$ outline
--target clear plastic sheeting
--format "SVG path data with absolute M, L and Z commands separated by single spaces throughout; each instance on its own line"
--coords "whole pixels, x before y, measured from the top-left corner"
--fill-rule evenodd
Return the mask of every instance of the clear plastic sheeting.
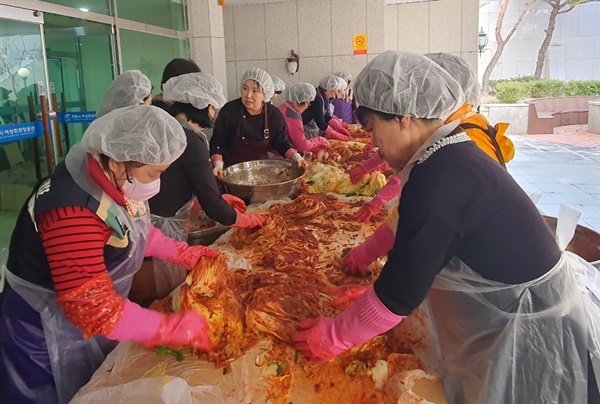
M 355 80 L 354 85 L 354 98 L 358 104 L 380 112 L 426 119 L 439 119 L 444 120 L 465 103 L 465 97 L 460 85 L 454 78 L 431 60 L 425 56 L 409 52 L 393 51 L 386 51 L 368 63 Z
M 127 162 L 132 161 L 145 164 L 156 165 L 168 165 L 181 156 L 187 144 L 186 136 L 179 122 L 162 109 L 154 106 L 141 105 L 117 109 L 92 122 L 85 132 L 80 144 L 82 149 L 89 153 L 96 154 L 103 154 L 118 162 Z
M 455 258 L 437 277 L 430 293 L 430 297 L 444 360 L 447 367 L 446 392 L 455 391 L 456 395 L 448 394 L 449 402 L 495 403 L 514 402 L 561 402 L 586 403 L 588 396 L 588 361 L 590 357 L 598 380 L 600 372 L 598 329 L 600 331 L 600 276 L 595 268 L 580 257 L 563 249 L 572 237 L 577 222 L 564 215 L 558 217 L 557 235 L 563 254 L 554 268 L 539 278 L 524 284 L 512 285 L 486 280 Z M 462 321 L 451 321 L 458 318 Z
M 155 258 L 153 258 L 153 268 L 157 294 L 160 298 L 166 296 L 173 290 L 184 282 L 189 271 L 182 265 L 173 263 Z M 160 230 L 166 236 L 179 241 L 187 241 L 188 233 L 188 229 L 193 201 L 193 199 L 181 207 L 172 217 L 164 217 L 152 214 L 151 219 L 152 225 Z

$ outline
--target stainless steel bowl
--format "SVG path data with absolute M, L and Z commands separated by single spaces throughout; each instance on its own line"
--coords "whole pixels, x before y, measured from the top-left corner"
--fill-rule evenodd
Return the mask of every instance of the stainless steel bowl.
M 217 226 L 209 228 L 191 231 L 188 235 L 188 245 L 201 245 L 208 246 L 210 245 L 223 234 L 229 230 L 230 226 L 218 225 Z
M 298 196 L 302 179 L 305 173 L 305 168 L 298 167 L 296 163 L 288 160 L 274 160 L 258 160 L 241 163 L 230 166 L 224 170 L 224 177 L 222 180 L 226 187 L 228 192 L 244 200 L 248 203 L 262 203 L 271 200 L 287 197 L 293 199 Z

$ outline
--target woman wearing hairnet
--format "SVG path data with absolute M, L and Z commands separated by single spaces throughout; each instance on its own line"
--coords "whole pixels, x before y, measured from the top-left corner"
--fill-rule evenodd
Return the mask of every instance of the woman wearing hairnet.
M 331 102 L 333 106 L 333 115 L 340 119 L 343 122 L 347 124 L 354 124 L 354 112 L 356 109 L 356 105 L 353 96 L 353 92 L 350 86 L 352 79 L 352 75 L 347 72 L 338 72 L 334 74 L 346 81 L 347 85 L 346 89 L 336 95 L 336 96 Z
M 284 81 L 278 77 L 276 76 L 271 75 L 272 81 L 273 79 L 274 88 L 274 92 L 270 100 L 271 103 L 280 95 L 282 94 L 286 87 L 286 85 Z
M 514 157 L 514 146 L 511 140 L 504 135 L 509 124 L 500 123 L 492 127 L 484 116 L 472 110 L 479 105 L 480 89 L 476 73 L 470 64 L 464 59 L 448 53 L 434 53 L 424 55 L 432 60 L 459 82 L 467 101 L 444 121 L 448 123 L 458 119 L 461 127 L 476 145 L 492 158 L 503 166 Z M 398 196 L 400 189 L 400 182 L 398 177 L 394 177 L 378 193 L 369 203 L 365 204 L 357 214 L 359 220 L 367 222 L 390 200 Z M 378 153 L 376 155 L 351 171 L 350 175 L 351 181 L 357 182 L 365 175 L 376 170 L 386 170 L 388 166 Z M 362 246 L 346 256 L 350 269 L 356 269 L 364 273 L 367 266 L 380 256 L 372 259 L 358 252 L 366 247 Z M 383 251 L 382 255 L 388 251 Z
M 191 73 L 172 78 L 163 85 L 163 99 L 170 104 L 169 111 L 182 126 L 187 140 L 187 145 L 181 156 L 173 162 L 162 175 L 160 192 L 149 201 L 153 225 L 161 230 L 166 236 L 182 241 L 187 241 L 189 219 L 193 198 L 197 197 L 199 203 L 209 218 L 227 226 L 251 228 L 263 225 L 266 219 L 256 214 L 246 214 L 244 201 L 232 195 L 221 195 L 213 174 L 209 156 L 209 145 L 203 129 L 212 127 L 216 111 L 226 103 L 221 83 L 212 75 L 204 73 Z M 185 280 L 188 271 L 182 266 L 154 259 L 154 272 L 158 298 L 164 297 Z
M 105 115 L 115 109 L 129 106 L 142 105 L 142 104 L 149 105 L 152 101 L 152 85 L 149 79 L 139 70 L 130 70 L 124 72 L 115 79 L 112 82 L 103 99 L 101 104 L 97 110 L 96 117 L 99 118 Z
M 279 106 L 279 109 L 284 116 L 286 121 L 289 136 L 294 148 L 301 152 L 309 151 L 314 153 L 319 149 L 329 149 L 330 145 L 328 141 L 322 137 L 316 137 L 308 140 L 305 135 L 301 115 L 309 106 L 316 96 L 316 89 L 311 83 L 298 83 L 287 89 L 287 102 Z
M 284 117 L 276 107 L 267 103 L 273 94 L 274 88 L 272 79 L 264 70 L 257 68 L 251 68 L 242 75 L 241 86 L 242 97 L 228 102 L 219 113 L 210 143 L 210 150 L 215 176 L 223 177 L 223 168 L 239 163 L 253 160 L 268 159 L 268 151 L 272 148 L 286 159 L 290 159 L 302 166 L 306 163 L 300 154 L 293 148 L 288 136 Z
M 164 90 L 164 84 L 173 77 L 191 73 L 197 73 L 202 72 L 200 68 L 193 60 L 189 59 L 175 58 L 170 61 L 164 68 L 161 80 L 161 91 Z M 152 101 L 152 105 L 159 107 L 168 112 L 170 104 L 163 99 L 163 93 L 161 92 L 154 97 Z
M 476 112 L 480 99 L 480 88 L 476 72 L 470 64 L 464 59 L 451 54 L 443 53 L 431 53 L 425 55 L 446 71 L 461 84 L 467 101 L 445 121 L 450 122 L 456 119 L 460 119 L 462 127 L 467 135 L 487 154 L 503 166 L 514 158 L 515 150 L 513 142 L 504 135 L 509 125 L 508 123 L 499 123 L 492 127 L 484 116 Z
M 594 353 L 593 364 L 598 366 L 598 341 L 590 332 L 598 332 L 598 320 L 590 316 L 591 298 L 580 290 L 580 278 L 591 279 L 596 271 L 579 257 L 560 248 L 542 217 L 528 197 L 502 166 L 491 159 L 466 136 L 456 121 L 445 125 L 443 121 L 465 101 L 460 85 L 447 73 L 425 56 L 404 52 L 387 51 L 371 61 L 354 82 L 358 119 L 372 134 L 382 156 L 402 176 L 403 184 L 396 235 L 389 231 L 378 236 L 390 249 L 387 262 L 375 283 L 346 310 L 334 318 L 311 319 L 300 324 L 303 330 L 295 336 L 296 348 L 315 360 L 326 361 L 346 350 L 363 343 L 397 325 L 429 296 L 444 361 L 448 372 L 445 385 L 449 402 L 506 403 L 544 402 L 587 402 L 588 349 Z M 599 276 L 588 283 L 600 294 Z
M 347 130 L 347 124 L 340 121 L 337 117 L 333 116 L 333 106 L 330 101 L 340 92 L 346 89 L 347 85 L 345 80 L 334 75 L 330 75 L 322 79 L 319 85 L 315 99 L 310 105 L 302 114 L 304 128 L 307 138 L 313 138 L 321 135 L 321 132 L 334 139 L 341 140 L 350 140 L 349 133 Z
M 191 270 L 202 256 L 216 257 L 219 253 L 204 247 L 192 247 L 164 236 L 159 230 L 151 226 L 147 200 L 159 191 L 161 174 L 184 151 L 186 140 L 180 124 L 161 109 L 151 106 L 135 106 L 115 110 L 94 121 L 86 131 L 81 142 L 72 148 L 50 177 L 40 181 L 20 212 L 12 237 L 7 265 L 0 268 L 7 281 L 0 307 L 0 390 L 6 403 L 46 402 L 67 403 L 87 381 L 118 341 L 131 341 L 151 347 L 161 345 L 191 346 L 203 350 L 211 349 L 206 318 L 194 312 L 166 314 L 144 309 L 127 299 L 133 276 L 139 269 L 145 256 L 152 256 L 182 264 Z

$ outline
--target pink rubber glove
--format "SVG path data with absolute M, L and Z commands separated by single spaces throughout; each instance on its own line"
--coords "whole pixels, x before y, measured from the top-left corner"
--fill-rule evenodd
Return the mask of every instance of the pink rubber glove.
M 392 231 L 385 222 L 367 239 L 359 246 L 351 250 L 344 258 L 342 263 L 349 274 L 354 275 L 366 276 L 368 266 L 376 260 L 390 251 L 393 246 L 395 237 Z
M 383 206 L 390 200 L 399 196 L 401 181 L 400 177 L 395 175 L 390 180 L 377 194 L 371 201 L 366 204 L 358 211 L 356 216 L 357 220 L 367 223 L 373 215 L 380 211 Z
M 206 318 L 195 312 L 183 312 L 172 314 L 166 314 L 143 308 L 127 299 L 124 299 L 123 312 L 114 329 L 106 338 L 118 341 L 133 341 L 149 347 L 162 345 L 181 346 L 190 346 L 197 349 L 208 351 L 212 348 L 208 334 L 209 327 Z
M 201 204 L 200 206 L 199 202 L 197 198 L 194 198 L 193 204 L 192 206 L 192 210 L 199 211 L 203 210 L 202 209 Z
M 152 226 L 150 230 L 149 239 L 145 253 L 145 257 L 153 257 L 174 263 L 183 265 L 189 270 L 194 269 L 199 260 L 204 256 L 213 258 L 219 256 L 219 252 L 204 246 L 190 246 L 185 242 L 181 242 L 168 237 L 162 234 L 160 230 Z
M 263 226 L 266 222 L 266 218 L 258 214 L 252 213 L 245 213 L 237 212 L 237 218 L 235 224 L 231 227 L 238 228 L 250 228 L 259 227 Z
M 327 362 L 346 350 L 364 343 L 376 336 L 386 332 L 401 322 L 405 317 L 394 314 L 386 308 L 376 295 L 374 289 L 370 288 L 356 300 L 351 307 L 334 318 L 320 318 L 303 321 L 299 326 L 305 330 L 297 333 L 293 338 L 296 349 L 309 358 L 322 363 Z
M 349 136 L 346 136 L 340 133 L 335 130 L 330 126 L 328 126 L 324 133 L 330 137 L 334 139 L 343 141 L 347 141 L 351 140 Z
M 190 271 L 195 268 L 201 258 L 205 256 L 211 258 L 215 258 L 219 256 L 219 252 L 204 246 L 190 246 L 183 242 L 181 245 L 176 246 L 175 250 L 171 258 L 171 262 L 182 265 Z
M 365 156 L 369 156 L 373 151 L 375 147 L 374 146 L 372 141 L 365 145 L 365 146 L 363 150 L 363 155 Z
M 323 137 L 320 136 L 313 139 L 315 145 L 312 150 L 313 152 L 319 149 L 329 150 L 331 146 L 327 139 Z
M 343 122 L 337 117 L 333 116 L 331 120 L 329 121 L 329 125 L 336 131 L 344 135 L 349 137 L 350 135 L 347 129 L 343 126 Z
M 238 197 L 235 196 L 230 194 L 221 194 L 222 198 L 237 211 L 243 213 L 245 213 L 246 209 L 246 205 L 244 201 Z
M 381 172 L 385 171 L 389 167 L 387 163 L 381 157 L 378 152 L 374 156 L 364 162 L 359 166 L 353 169 L 350 173 L 350 178 L 352 183 L 356 183 L 360 181 L 365 175 L 377 170 Z

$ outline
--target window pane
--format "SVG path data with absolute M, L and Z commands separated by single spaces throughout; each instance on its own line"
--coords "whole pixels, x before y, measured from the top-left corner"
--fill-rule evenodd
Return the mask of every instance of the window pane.
M 110 11 L 109 1 L 113 0 L 43 0 L 46 2 L 70 7 L 79 9 L 83 11 L 87 11 L 107 15 L 113 15 Z
M 139 69 L 150 79 L 154 87 L 154 94 L 161 93 L 160 84 L 163 70 L 167 63 L 175 58 L 189 58 L 187 47 L 187 40 L 166 37 L 122 29 L 120 31 L 121 51 L 123 59 L 123 70 Z
M 184 12 L 185 0 L 117 0 L 117 7 L 118 17 L 143 23 L 162 27 L 180 31 L 185 31 Z

